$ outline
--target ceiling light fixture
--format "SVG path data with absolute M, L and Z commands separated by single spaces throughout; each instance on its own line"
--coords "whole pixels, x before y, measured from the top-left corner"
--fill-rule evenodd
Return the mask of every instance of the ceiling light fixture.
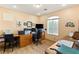
M 13 8 L 16 8 L 18 6 L 14 5 L 13 4 Z
M 49 10 L 45 8 L 44 11 L 45 11 Z
M 34 4 L 33 6 L 37 8 L 39 8 L 43 5 L 39 4 Z
M 67 4 L 62 4 L 62 6 L 67 6 Z

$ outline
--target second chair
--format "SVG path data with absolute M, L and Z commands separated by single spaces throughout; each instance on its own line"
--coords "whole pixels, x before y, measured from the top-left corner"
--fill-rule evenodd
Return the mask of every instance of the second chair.
M 4 44 L 4 53 L 6 49 L 7 48 L 11 48 L 13 52 L 13 49 L 16 42 L 14 38 L 13 34 L 5 34 L 4 37 L 4 41 L 5 39 Z

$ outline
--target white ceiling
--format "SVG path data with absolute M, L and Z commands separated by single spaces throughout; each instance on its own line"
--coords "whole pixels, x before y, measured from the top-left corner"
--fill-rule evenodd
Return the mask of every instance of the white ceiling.
M 60 4 L 41 4 L 43 5 L 39 8 L 36 8 L 32 5 L 34 4 L 0 4 L 0 7 L 3 7 L 13 9 L 15 10 L 24 12 L 35 15 L 39 15 L 48 14 L 48 13 L 56 11 L 66 7 L 70 6 L 72 5 L 63 6 Z M 13 8 L 14 5 L 16 5 L 16 8 Z M 48 9 L 46 11 L 43 9 Z

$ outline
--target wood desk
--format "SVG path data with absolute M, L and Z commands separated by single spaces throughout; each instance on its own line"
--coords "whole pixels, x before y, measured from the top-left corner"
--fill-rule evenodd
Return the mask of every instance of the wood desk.
M 14 35 L 14 36 L 19 42 L 18 43 L 19 47 L 23 47 L 28 45 L 31 44 L 32 44 L 32 34 L 28 34 L 26 35 Z M 45 32 L 42 32 L 42 36 L 41 40 L 44 40 L 45 38 Z M 0 40 L 3 41 L 4 41 L 4 37 L 2 36 L 0 36 Z M 18 39 L 18 37 L 19 37 L 19 38 Z M 2 40 L 2 38 L 3 38 L 3 39 Z
M 19 35 L 19 46 L 22 47 L 26 46 L 30 44 L 32 44 L 32 34 L 29 34 L 25 35 Z

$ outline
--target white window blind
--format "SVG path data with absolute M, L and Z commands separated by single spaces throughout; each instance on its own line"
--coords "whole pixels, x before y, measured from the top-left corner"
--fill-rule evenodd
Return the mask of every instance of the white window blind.
M 59 33 L 58 34 L 59 26 L 58 28 L 59 24 L 59 17 L 55 17 L 57 16 L 49 18 L 48 17 L 47 26 L 47 33 L 53 35 L 58 35 Z

